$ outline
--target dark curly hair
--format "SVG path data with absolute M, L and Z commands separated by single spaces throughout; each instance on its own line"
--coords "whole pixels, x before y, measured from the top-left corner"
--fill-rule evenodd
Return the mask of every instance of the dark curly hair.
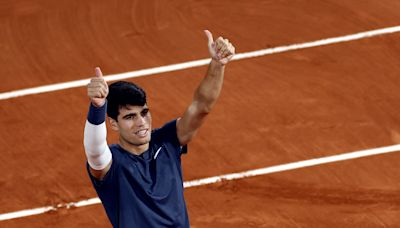
M 146 94 L 144 90 L 135 84 L 131 82 L 123 81 L 118 81 L 109 85 L 109 92 L 107 98 L 107 113 L 109 117 L 117 121 L 117 117 L 119 114 L 119 109 L 128 105 L 137 106 L 143 106 L 147 103 L 146 100 Z

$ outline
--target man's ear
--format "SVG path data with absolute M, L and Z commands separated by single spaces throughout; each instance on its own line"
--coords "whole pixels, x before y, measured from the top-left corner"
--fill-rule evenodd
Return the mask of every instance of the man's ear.
M 110 117 L 108 117 L 109 122 L 112 130 L 117 131 L 119 131 L 119 129 L 117 121 Z

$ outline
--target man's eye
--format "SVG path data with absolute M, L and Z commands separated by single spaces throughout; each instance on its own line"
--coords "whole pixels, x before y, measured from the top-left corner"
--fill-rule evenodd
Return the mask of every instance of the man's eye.
M 147 109 L 143 110 L 141 113 L 142 117 L 146 116 L 148 114 L 149 110 Z

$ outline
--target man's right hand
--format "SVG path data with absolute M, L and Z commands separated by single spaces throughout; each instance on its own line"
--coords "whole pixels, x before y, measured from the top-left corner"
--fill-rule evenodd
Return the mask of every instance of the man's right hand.
M 87 86 L 87 91 L 88 95 L 91 100 L 92 104 L 97 107 L 100 107 L 104 105 L 109 91 L 108 86 L 106 82 L 103 77 L 103 75 L 99 67 L 96 67 L 95 70 L 96 77 L 91 78 L 90 82 Z

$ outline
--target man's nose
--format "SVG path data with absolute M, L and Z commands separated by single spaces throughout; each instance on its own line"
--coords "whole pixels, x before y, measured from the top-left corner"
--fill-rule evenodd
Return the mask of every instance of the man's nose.
M 146 121 L 145 122 L 145 117 L 144 117 L 140 115 L 137 117 L 136 124 L 136 125 L 141 126 L 143 126 L 144 125 Z

